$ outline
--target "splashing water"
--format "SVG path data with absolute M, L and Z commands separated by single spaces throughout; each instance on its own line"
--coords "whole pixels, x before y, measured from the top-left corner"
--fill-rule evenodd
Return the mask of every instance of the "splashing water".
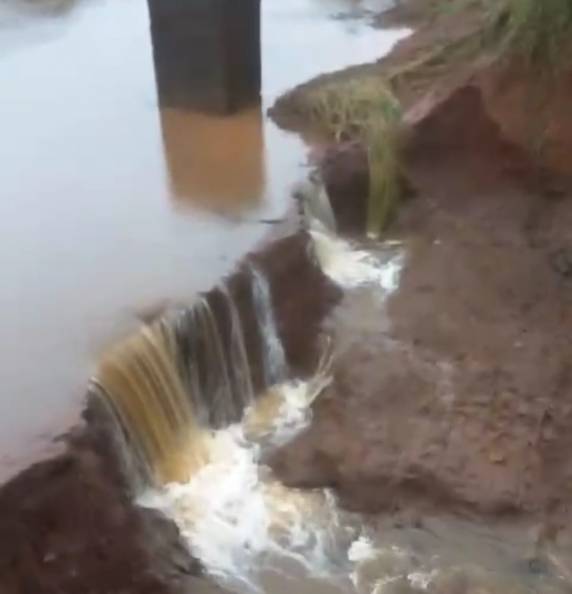
M 403 251 L 394 249 L 401 244 L 387 241 L 380 245 L 384 252 L 377 257 L 369 251 L 355 248 L 336 234 L 337 222 L 328 193 L 321 178 L 315 176 L 296 186 L 293 195 L 300 203 L 302 220 L 312 237 L 315 256 L 323 272 L 332 280 L 343 288 L 350 289 L 365 285 L 374 285 L 389 294 L 397 289 L 400 275 L 404 262 Z
M 323 272 L 336 283 L 341 286 L 349 289 L 368 284 L 375 285 L 389 294 L 398 288 L 400 274 L 404 264 L 404 254 L 400 251 L 393 250 L 386 257 L 385 261 L 378 259 L 368 251 L 354 249 L 348 242 L 320 231 L 312 230 L 311 232 L 316 256 Z M 390 244 L 384 244 L 390 247 Z
M 149 490 L 140 499 L 140 504 L 158 509 L 175 521 L 194 555 L 199 558 L 209 573 L 226 585 L 253 592 L 263 591 L 261 583 L 265 573 L 287 560 L 302 569 L 317 575 L 326 575 L 332 571 L 331 550 L 339 547 L 340 535 L 348 530 L 341 521 L 332 495 L 325 491 L 307 492 L 288 489 L 273 479 L 260 463 L 263 454 L 279 446 L 307 427 L 311 420 L 311 405 L 330 382 L 331 351 L 326 349 L 314 377 L 307 382 L 295 381 L 274 386 L 247 408 L 241 422 L 219 430 L 192 430 L 187 447 L 207 452 L 202 467 L 194 468 L 190 479 L 183 483 L 173 483 Z M 337 556 L 346 559 L 342 551 Z
M 310 405 L 327 383 L 327 378 L 319 373 L 312 381 L 288 383 L 275 387 L 247 410 L 243 422 L 209 434 L 208 439 L 201 438 L 201 444 L 208 443 L 208 462 L 184 484 L 170 484 L 147 493 L 140 500 L 141 504 L 159 509 L 175 521 L 193 553 L 201 560 L 209 574 L 218 579 L 225 585 L 253 592 L 261 592 L 265 572 L 292 562 L 300 571 L 316 577 L 333 577 L 348 563 L 347 548 L 356 536 L 355 529 L 344 523 L 331 494 L 326 491 L 308 492 L 288 489 L 272 478 L 260 461 L 264 454 L 291 438 L 309 424 L 311 417 Z
M 335 234 L 337 230 L 337 221 L 326 189 L 321 181 L 311 177 L 301 182 L 294 188 L 293 193 L 294 198 L 299 201 L 302 219 L 305 221 L 309 228 L 324 232 L 329 232 Z

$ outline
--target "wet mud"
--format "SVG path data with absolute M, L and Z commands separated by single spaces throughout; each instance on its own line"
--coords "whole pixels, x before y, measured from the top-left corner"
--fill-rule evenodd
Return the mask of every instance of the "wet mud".
M 92 418 L 89 425 L 67 438 L 70 442 L 67 453 L 49 461 L 38 463 L 22 473 L 0 489 L 0 591 L 4 594 L 34 594 L 123 592 L 160 593 L 188 591 L 201 569 L 188 553 L 175 528 L 158 514 L 133 506 L 131 491 L 118 465 L 117 453 L 111 450 L 110 434 L 100 422 Z
M 337 352 L 334 382 L 329 393 L 316 404 L 313 425 L 272 459 L 273 470 L 290 486 L 334 488 L 344 506 L 356 511 L 418 517 L 435 513 L 474 518 L 493 526 L 506 521 L 529 523 L 533 548 L 549 543 L 558 543 L 566 567 L 571 567 L 568 494 L 572 485 L 572 468 L 569 457 L 572 404 L 570 323 L 572 306 L 570 223 L 572 215 L 572 186 L 565 173 L 572 162 L 564 157 L 569 117 L 551 108 L 546 112 L 564 125 L 548 127 L 547 151 L 535 153 L 524 139 L 530 113 L 522 99 L 522 89 L 533 87 L 533 81 L 519 79 L 498 64 L 466 63 L 413 75 L 397 92 L 405 107 L 409 136 L 404 169 L 415 195 L 405 200 L 388 236 L 403 243 L 408 254 L 399 289 L 383 308 L 366 292 L 347 295 L 325 323 L 335 337 Z M 368 187 L 366 159 L 359 147 L 345 145 L 331 148 L 320 166 L 337 212 L 350 230 L 363 219 Z M 383 73 L 418 56 L 447 33 L 442 21 L 431 29 L 426 24 L 381 64 L 345 71 L 340 78 Z M 297 126 L 297 95 L 306 92 L 303 86 L 278 102 L 279 120 Z M 449 35 L 472 31 L 479 17 L 470 13 L 451 17 L 460 24 Z M 559 104 L 569 77 L 562 76 L 548 104 Z M 503 71 L 505 86 L 498 84 Z

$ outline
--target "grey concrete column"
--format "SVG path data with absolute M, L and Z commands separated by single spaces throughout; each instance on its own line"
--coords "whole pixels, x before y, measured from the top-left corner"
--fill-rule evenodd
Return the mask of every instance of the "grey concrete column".
M 183 108 L 223 114 L 230 113 L 259 101 L 261 82 L 260 0 L 148 0 L 151 20 L 151 30 L 157 85 L 161 106 Z

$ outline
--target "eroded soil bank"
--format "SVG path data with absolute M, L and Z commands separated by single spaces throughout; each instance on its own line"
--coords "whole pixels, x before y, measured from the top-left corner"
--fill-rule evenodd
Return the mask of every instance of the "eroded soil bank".
M 131 498 L 132 493 L 117 465 L 117 454 L 110 450 L 114 443 L 109 433 L 96 423 L 91 423 L 88 429 L 81 429 L 71 440 L 67 453 L 50 461 L 37 464 L 19 475 L 0 490 L 0 590 L 3 594 L 33 594 L 127 592 L 155 594 L 165 592 L 184 592 L 193 584 L 199 571 L 198 564 L 190 558 L 175 528 L 158 514 L 135 507 Z
M 305 123 L 299 106 L 307 91 L 326 83 L 370 77 L 391 78 L 404 110 L 409 136 L 404 168 L 415 195 L 403 202 L 389 237 L 403 242 L 408 254 L 399 289 L 382 310 L 364 293 L 347 296 L 326 322 L 338 346 L 335 380 L 328 394 L 316 404 L 312 428 L 273 457 L 272 464 L 279 477 L 291 486 L 335 488 L 346 508 L 366 512 L 389 512 L 416 518 L 433 513 L 479 517 L 492 525 L 506 521 L 529 522 L 533 547 L 556 542 L 567 571 L 572 567 L 569 496 L 572 486 L 571 440 L 572 420 L 572 195 L 570 181 L 572 132 L 570 71 L 563 71 L 549 79 L 480 51 L 451 52 L 448 59 L 439 48 L 473 39 L 482 24 L 482 15 L 471 8 L 447 16 L 417 9 L 431 2 L 408 3 L 420 29 L 383 61 L 312 81 L 281 98 L 272 114 L 284 125 L 296 128 Z M 369 178 L 363 149 L 350 144 L 331 148 L 321 161 L 321 170 L 343 228 L 351 233 L 363 226 Z M 540 125 L 542 144 L 530 143 Z

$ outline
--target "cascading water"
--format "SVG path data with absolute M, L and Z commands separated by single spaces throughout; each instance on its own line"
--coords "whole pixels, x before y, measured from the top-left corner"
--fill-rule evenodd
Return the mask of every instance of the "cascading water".
M 197 425 L 189 396 L 178 368 L 178 358 L 174 333 L 165 319 L 146 327 L 114 348 L 102 361 L 97 376 L 97 384 L 109 399 L 129 438 L 135 455 L 143 461 L 150 479 L 160 483 L 177 480 L 188 475 L 187 463 L 180 465 L 176 458 L 179 452 L 185 451 L 184 442 L 188 434 Z M 195 448 L 193 455 L 200 457 L 202 452 Z
M 252 366 L 246 346 L 243 320 L 227 284 L 200 298 L 193 306 L 172 311 L 113 349 L 102 362 L 96 381 L 125 430 L 128 443 L 147 469 L 151 480 L 139 499 L 140 504 L 160 509 L 176 522 L 192 551 L 214 578 L 241 591 L 289 590 L 292 580 L 320 579 L 322 591 L 352 590 L 351 573 L 355 566 L 349 551 L 360 535 L 359 522 L 338 510 L 333 495 L 327 491 L 305 492 L 285 488 L 260 464 L 266 453 L 290 440 L 311 421 L 311 405 L 329 383 L 332 357 L 329 342 L 314 377 L 306 381 L 289 380 L 288 364 L 276 323 L 270 283 L 260 268 L 250 264 L 245 270 L 250 283 L 255 333 L 259 337 L 263 392 L 254 397 Z M 314 255 L 323 265 L 336 240 L 321 225 L 313 225 L 321 228 L 320 235 L 313 235 Z M 346 258 L 344 265 L 355 268 L 357 260 Z M 320 212 L 330 212 L 322 197 Z M 349 254 L 352 248 L 343 244 Z
M 244 378 L 250 377 L 249 361 L 243 354 L 245 350 L 242 333 L 234 326 L 238 323 L 231 299 L 223 299 L 230 321 L 230 330 L 222 327 L 222 316 L 217 318 L 210 303 L 206 297 L 201 297 L 194 306 L 175 313 L 173 323 L 180 373 L 183 378 L 198 421 L 201 426 L 218 427 L 240 418 L 245 405 L 252 396 L 249 384 Z
M 226 285 L 222 285 L 221 291 L 228 309 L 230 317 L 229 369 L 233 377 L 233 381 L 239 400 L 239 404 L 241 412 L 254 401 L 254 391 L 251 370 L 244 338 L 242 325 L 236 305 Z
M 300 214 L 304 223 L 311 229 L 315 229 L 335 234 L 337 230 L 337 221 L 328 195 L 326 189 L 319 179 L 314 175 L 297 185 L 293 192 L 294 198 L 298 201 Z
M 254 394 L 253 365 L 246 347 L 244 320 L 227 285 L 198 300 L 194 306 L 173 311 L 116 347 L 102 362 L 96 382 L 126 433 L 121 447 L 134 450 L 152 478 L 138 494 L 138 504 L 160 510 L 176 523 L 192 554 L 199 559 L 210 577 L 237 592 L 287 594 L 294 589 L 326 593 L 389 594 L 444 593 L 459 576 L 476 591 L 524 593 L 515 588 L 510 574 L 501 582 L 496 571 L 480 571 L 461 557 L 443 561 L 454 547 L 445 548 L 432 531 L 394 532 L 389 528 L 383 535 L 367 527 L 361 518 L 338 510 L 334 495 L 327 490 L 303 491 L 287 488 L 277 482 L 263 463 L 265 456 L 307 427 L 311 420 L 311 404 L 329 384 L 332 355 L 328 347 L 314 376 L 307 381 L 289 380 L 288 366 L 275 318 L 270 284 L 260 268 L 249 266 L 245 274 L 250 281 L 255 335 L 259 337 L 263 380 L 261 393 Z M 376 254 L 355 248 L 330 233 L 324 226 L 311 221 L 312 253 L 326 275 L 346 290 L 372 291 L 382 307 L 387 296 L 396 289 L 404 256 L 394 244 Z M 482 537 L 475 536 L 470 555 L 482 545 Z M 486 590 L 489 584 L 503 584 L 504 590 Z M 500 561 L 501 571 L 509 564 Z
M 262 344 L 262 356 L 264 361 L 265 385 L 271 386 L 284 381 L 288 375 L 286 358 L 283 346 L 278 334 L 272 303 L 270 286 L 266 277 L 253 265 L 251 269 L 253 298 L 256 316 Z
M 112 349 L 102 360 L 94 383 L 120 422 L 135 454 L 146 469 L 151 482 L 157 485 L 188 480 L 196 467 L 207 462 L 212 430 L 224 428 L 245 418 L 251 435 L 260 433 L 272 408 L 275 417 L 284 402 L 289 402 L 287 417 L 281 419 L 284 435 L 303 420 L 302 412 L 324 385 L 326 364 L 322 361 L 315 379 L 307 384 L 290 384 L 285 390 L 275 390 L 276 386 L 284 386 L 289 373 L 284 349 L 278 333 L 269 282 L 259 268 L 248 266 L 242 274 L 249 280 L 255 332 L 259 339 L 263 390 L 267 389 L 266 396 L 255 406 L 252 365 L 247 350 L 242 316 L 226 283 L 202 297 L 191 306 L 170 311 Z
M 202 466 L 208 459 L 209 430 L 224 427 L 239 420 L 254 397 L 251 368 L 245 344 L 241 318 L 228 288 L 224 286 L 200 298 L 194 305 L 170 312 L 115 347 L 102 360 L 94 383 L 109 401 L 111 407 L 126 432 L 136 456 L 147 470 L 150 481 L 157 484 L 188 480 L 197 465 Z M 266 375 L 276 374 L 276 359 L 271 359 L 273 367 L 269 372 L 262 363 Z M 273 323 L 273 316 L 266 314 L 264 318 Z M 272 305 L 261 300 L 259 307 Z M 256 283 L 261 283 L 261 272 Z
M 403 253 L 398 243 L 384 242 L 382 252 L 375 256 L 364 249 L 356 249 L 336 234 L 337 222 L 326 189 L 321 181 L 315 175 L 295 188 L 294 194 L 299 203 L 302 222 L 312 238 L 314 255 L 324 273 L 337 284 L 348 289 L 364 285 L 375 285 L 383 290 L 385 295 L 397 289 L 400 272 L 403 267 Z

